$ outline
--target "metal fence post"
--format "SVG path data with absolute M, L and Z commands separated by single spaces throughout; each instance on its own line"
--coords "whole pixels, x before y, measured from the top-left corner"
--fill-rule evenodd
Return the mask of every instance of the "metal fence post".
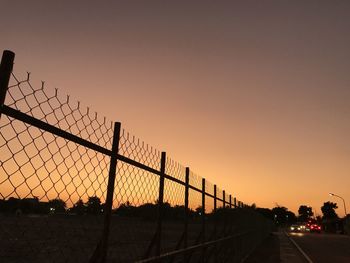
M 205 187 L 206 182 L 205 178 L 202 178 L 202 244 L 206 243 L 205 242 L 206 236 L 205 229 L 206 231 L 205 222 L 205 192 L 206 194 Z M 201 262 L 204 262 L 205 260 L 205 247 L 203 246 L 201 258 Z
M 223 191 L 223 208 L 227 207 L 226 206 L 226 194 L 224 189 Z
M 1 120 L 2 107 L 4 104 L 9 82 L 13 67 L 13 65 L 15 54 L 14 52 L 8 50 L 4 50 L 3 53 L 0 66 L 0 118 Z
M 217 211 L 217 186 L 215 183 L 214 188 L 214 212 L 213 210 L 214 214 L 214 216 Z M 214 228 L 215 230 L 216 231 L 216 225 L 215 223 L 215 228 Z M 215 234 L 217 233 L 215 231 Z
M 158 208 L 157 232 L 156 247 L 156 256 L 159 256 L 161 253 L 162 231 L 163 211 L 164 188 L 165 173 L 166 159 L 166 152 L 161 152 L 161 157 L 160 176 L 159 189 Z
M 213 211 L 214 219 L 214 239 L 216 238 L 217 232 L 217 220 L 218 222 L 217 217 L 218 219 L 217 212 L 217 186 L 215 183 L 214 188 L 214 207 Z
M 230 193 L 229 198 L 229 208 L 230 206 L 229 216 L 230 228 L 229 232 L 233 231 L 232 230 L 232 223 L 233 225 L 232 221 L 233 223 L 232 216 L 232 212 L 231 214 L 233 205 L 232 202 L 232 196 Z
M 235 196 L 234 199 L 234 208 L 237 208 L 237 200 Z
M 217 207 L 217 186 L 218 185 L 214 184 L 214 207 L 213 211 L 214 219 L 214 230 L 213 239 L 215 240 L 217 236 L 217 226 L 218 222 Z M 218 253 L 217 245 L 215 243 L 214 248 L 214 262 L 217 262 L 217 257 L 218 257 L 217 253 Z
M 189 177 L 190 171 L 189 167 L 186 167 L 185 188 L 185 221 L 184 238 L 184 248 L 187 248 L 188 244 L 188 224 L 189 206 Z
M 188 246 L 188 226 L 189 208 L 189 179 L 190 171 L 189 167 L 186 167 L 185 176 L 185 210 L 184 229 L 184 248 L 186 249 Z M 187 253 L 184 253 L 184 262 L 187 262 Z
M 226 203 L 226 193 L 224 189 L 223 192 L 223 215 L 224 219 L 223 226 L 223 234 L 225 237 L 226 225 L 227 218 Z
M 161 252 L 162 232 L 163 210 L 164 188 L 165 173 L 166 163 L 166 152 L 162 152 L 161 155 L 160 166 L 159 183 L 158 204 L 157 202 L 158 207 L 157 214 L 157 224 L 155 233 L 149 245 L 143 258 L 146 259 L 151 255 L 153 249 L 155 248 L 155 256 L 160 256 Z
M 102 263 L 106 262 L 108 247 L 108 241 L 110 230 L 110 226 L 112 210 L 114 189 L 116 174 L 119 145 L 119 143 L 121 126 L 121 122 L 114 122 L 114 132 L 112 146 L 112 153 L 110 162 L 108 182 L 107 191 L 107 195 L 104 210 L 104 224 L 102 236 L 101 240 L 94 252 L 94 253 L 90 259 L 90 263 Z

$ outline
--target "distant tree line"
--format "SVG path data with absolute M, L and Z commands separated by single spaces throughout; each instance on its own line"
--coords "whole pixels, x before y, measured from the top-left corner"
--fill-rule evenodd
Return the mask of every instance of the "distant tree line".
M 194 209 L 188 208 L 186 212 L 185 206 L 181 205 L 176 205 L 172 206 L 170 203 L 166 202 L 163 203 L 162 210 L 159 212 L 159 208 L 157 200 L 153 203 L 147 203 L 136 206 L 127 201 L 127 202 L 120 205 L 117 209 L 113 210 L 113 214 L 116 216 L 134 218 L 140 218 L 144 220 L 156 220 L 160 212 L 162 215 L 162 219 L 175 221 L 176 220 L 183 220 L 187 212 L 188 219 L 199 219 L 203 212 L 203 208 L 200 206 Z M 206 220 L 210 221 L 214 220 L 223 221 L 233 214 L 231 213 L 235 210 L 240 210 L 241 208 L 236 209 L 226 208 L 221 207 L 216 209 L 216 211 L 205 211 L 206 216 Z M 250 207 L 246 207 L 245 210 L 254 210 Z
M 113 211 L 113 214 L 124 217 L 136 217 L 144 219 L 153 220 L 157 218 L 159 212 L 158 209 L 159 209 L 158 202 L 152 203 L 147 203 L 136 206 L 132 205 L 128 200 L 126 203 L 121 204 L 118 208 Z M 185 210 L 185 206 L 181 205 L 177 205 L 173 206 L 168 202 L 164 202 L 161 213 L 163 219 L 170 219 L 174 220 L 183 219 L 186 211 L 189 218 L 194 218 L 201 214 L 202 208 L 200 207 L 196 208 L 195 210 L 191 209 Z
M 98 197 L 92 196 L 85 202 L 80 198 L 72 207 L 67 208 L 66 202 L 58 198 L 47 201 L 40 201 L 37 197 L 20 199 L 12 197 L 7 200 L 0 200 L 0 213 L 23 214 L 71 214 L 75 215 L 98 214 L 102 214 L 104 210 L 104 205 Z M 138 205 L 133 205 L 127 201 L 112 211 L 114 216 L 139 218 L 149 220 L 154 220 L 158 217 L 159 209 L 158 201 L 151 203 L 146 203 Z M 163 220 L 180 220 L 185 218 L 185 213 L 191 219 L 200 217 L 203 212 L 202 206 L 200 206 L 194 209 L 188 208 L 186 212 L 184 205 L 176 205 L 172 206 L 169 202 L 164 202 L 161 211 Z M 218 208 L 215 213 L 212 211 L 205 211 L 208 219 L 224 217 L 228 208 Z
M 104 205 L 98 196 L 90 196 L 86 202 L 80 199 L 70 208 L 67 208 L 66 202 L 58 198 L 47 201 L 40 201 L 37 197 L 20 199 L 11 197 L 7 200 L 0 200 L 0 213 L 23 214 L 63 214 L 67 213 L 71 214 L 80 215 L 92 214 L 96 215 L 104 213 Z M 340 219 L 335 211 L 338 208 L 336 203 L 329 202 L 324 203 L 321 209 L 323 216 L 314 217 L 314 213 L 311 206 L 301 205 L 298 210 L 298 215 L 296 215 L 285 207 L 278 205 L 272 209 L 266 208 L 259 208 L 254 204 L 250 206 L 246 206 L 246 209 L 254 210 L 268 219 L 272 221 L 278 226 L 283 226 L 293 224 L 297 222 L 307 222 L 311 220 L 322 225 L 324 230 L 330 232 L 340 231 L 338 229 L 350 228 L 350 220 Z M 133 205 L 128 201 L 123 203 L 117 208 L 113 210 L 113 215 L 123 217 L 131 217 L 140 218 L 148 220 L 155 220 L 160 212 L 162 213 L 162 218 L 170 220 L 179 220 L 185 218 L 186 212 L 190 219 L 197 218 L 204 212 L 201 206 L 194 209 L 189 208 L 185 212 L 185 207 L 181 205 L 172 205 L 165 201 L 161 211 L 159 211 L 158 201 L 151 203 L 146 203 L 138 205 Z M 218 208 L 215 213 L 212 211 L 206 211 L 208 220 L 220 218 L 227 215 L 228 208 Z
M 281 206 L 277 206 L 271 209 L 265 208 L 256 208 L 254 204 L 252 206 L 257 212 L 274 221 L 277 226 L 285 226 L 293 224 L 297 222 L 304 223 L 310 222 L 318 224 L 322 226 L 323 231 L 329 232 L 333 232 L 346 233 L 350 234 L 350 215 L 348 215 L 344 218 L 339 218 L 335 210 L 338 208 L 337 204 L 329 201 L 324 202 L 321 208 L 322 215 L 315 216 L 311 206 L 304 205 L 300 205 L 298 211 L 298 215 L 296 215 L 285 207 Z
M 69 213 L 82 214 L 98 214 L 103 212 L 104 205 L 102 205 L 99 197 L 93 196 L 88 198 L 88 200 L 85 204 L 81 199 L 71 208 L 67 209 L 66 202 L 58 198 L 47 201 L 40 201 L 37 197 L 29 198 L 24 198 L 22 199 L 11 197 L 7 200 L 0 200 L 0 213 L 21 214 L 61 214 L 69 212 Z

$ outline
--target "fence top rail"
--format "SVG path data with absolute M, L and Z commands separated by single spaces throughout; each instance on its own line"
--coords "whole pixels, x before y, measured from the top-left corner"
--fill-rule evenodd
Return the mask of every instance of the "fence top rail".
M 81 145 L 91 149 L 110 156 L 112 155 L 112 151 L 84 139 L 58 128 L 43 121 L 37 119 L 31 116 L 21 112 L 6 105 L 3 105 L 2 112 L 8 116 L 34 126 L 40 129 L 44 130 L 53 134 Z
M 43 121 L 37 119 L 31 116 L 21 112 L 6 105 L 4 105 L 1 112 L 13 118 L 17 119 L 41 129 L 79 144 L 83 146 L 99 152 L 106 155 L 110 156 L 114 153 L 112 151 L 76 136 L 47 123 Z M 159 176 L 161 173 L 160 171 L 139 162 L 119 154 L 117 154 L 117 158 L 122 161 L 144 170 L 150 172 Z M 186 186 L 186 183 L 177 178 L 167 174 L 164 174 L 165 178 L 181 185 Z M 201 193 L 202 189 L 196 187 L 190 184 L 189 183 L 188 188 Z M 204 194 L 209 197 L 215 198 L 214 195 L 205 191 Z M 216 196 L 216 200 L 220 201 L 224 201 L 221 197 Z M 224 202 L 227 203 L 227 200 Z
M 1 111 L 9 116 L 61 137 L 106 155 L 110 156 L 114 153 L 109 149 L 111 133 L 113 129 L 107 125 L 106 119 L 98 120 L 96 111 L 94 114 L 87 106 L 86 112 L 80 106 L 80 101 L 75 105 L 71 102 L 69 96 L 65 98 L 59 96 L 56 88 L 53 93 L 46 88 L 44 90 L 44 81 L 40 87 L 36 87 L 31 84 L 30 73 L 20 81 L 12 72 L 12 77 L 9 84 L 7 104 L 2 107 Z M 120 148 L 117 158 L 122 161 L 154 174 L 160 175 L 160 151 L 150 146 L 123 129 L 120 136 Z M 203 178 L 195 174 L 191 170 L 189 176 L 189 182 L 188 187 L 192 190 L 228 204 L 229 200 L 221 194 L 222 190 L 217 189 L 216 196 L 214 195 L 213 184 L 207 181 L 204 191 L 201 186 Z M 185 167 L 173 160 L 167 157 L 165 176 L 166 179 L 186 187 L 185 172 Z
M 32 78 L 29 72 L 24 76 L 16 74 L 12 72 L 5 100 L 6 105 L 21 112 L 75 135 L 81 138 L 108 149 L 111 149 L 113 133 L 113 122 L 108 120 L 92 110 L 88 107 L 83 107 L 79 101 L 75 101 L 68 95 L 63 94 L 57 89 L 48 88 L 44 81 L 38 82 Z

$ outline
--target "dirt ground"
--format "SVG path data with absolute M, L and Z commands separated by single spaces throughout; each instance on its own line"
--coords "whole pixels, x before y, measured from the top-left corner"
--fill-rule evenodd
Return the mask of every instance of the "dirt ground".
M 60 215 L 54 216 L 8 216 L 0 215 L 0 254 L 1 262 L 12 263 L 67 263 L 88 262 L 100 239 L 103 227 L 103 216 L 95 216 L 91 215 L 79 216 Z M 129 218 L 116 216 L 112 216 L 111 222 L 108 255 L 108 262 L 119 262 L 121 263 L 134 262 L 144 257 L 151 240 L 155 232 L 157 222 L 149 220 L 144 220 L 137 218 Z M 162 244 L 161 253 L 174 251 L 179 241 L 184 229 L 184 224 L 180 221 L 163 221 Z M 189 222 L 188 245 L 190 246 L 195 244 L 201 231 L 201 220 Z M 217 233 L 222 235 L 225 231 L 230 230 L 231 233 L 238 233 L 245 228 L 246 220 L 241 219 L 230 226 L 232 228 L 223 228 L 223 224 L 217 225 Z M 210 240 L 214 227 L 209 221 L 206 226 L 206 239 Z M 191 262 L 196 262 L 194 258 Z M 254 262 L 263 262 L 261 261 L 251 261 Z
M 250 255 L 246 260 L 245 263 L 277 263 L 281 262 L 280 259 L 280 251 L 279 240 L 276 234 L 271 233 Z

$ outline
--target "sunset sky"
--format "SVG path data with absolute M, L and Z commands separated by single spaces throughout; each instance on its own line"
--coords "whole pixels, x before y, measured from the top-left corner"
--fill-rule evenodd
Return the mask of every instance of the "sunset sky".
M 0 12 L 0 48 L 16 52 L 15 72 L 20 75 L 30 70 L 35 84 L 44 79 L 47 86 L 71 97 L 111 120 L 122 122 L 122 126 L 159 150 L 167 152 L 171 157 L 248 204 L 272 208 L 277 204 L 288 208 L 296 213 L 300 205 L 310 205 L 319 216 L 324 201 L 338 202 L 337 215 L 344 216 L 342 201 L 327 194 L 333 192 L 343 197 L 350 208 L 350 23 L 350 1 L 344 1 L 107 1 L 28 1 L 2 0 Z

